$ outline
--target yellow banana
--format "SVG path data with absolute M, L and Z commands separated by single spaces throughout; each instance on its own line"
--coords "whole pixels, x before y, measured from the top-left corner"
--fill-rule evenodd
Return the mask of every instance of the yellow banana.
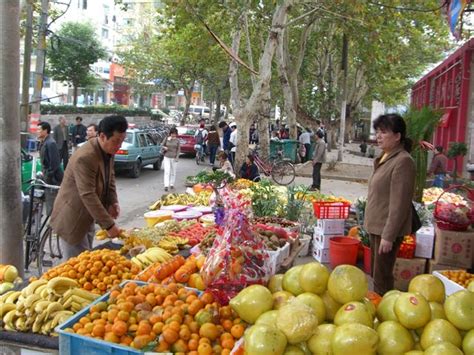
M 16 312 L 15 310 L 11 310 L 3 316 L 3 324 L 5 329 L 9 330 L 11 330 L 6 328 L 16 329 L 15 328 L 13 324 L 13 323 L 16 319 Z
M 11 290 L 9 291 L 8 291 L 0 296 L 0 304 L 3 303 L 5 303 L 5 300 L 11 295 L 16 292 L 18 291 Z
M 12 303 L 5 303 L 0 305 L 0 318 L 2 318 L 8 313 L 13 310 L 16 310 L 16 305 Z
M 15 328 L 20 331 L 26 331 L 27 329 L 26 322 L 26 318 L 24 317 L 19 317 L 15 322 Z
M 100 296 L 98 295 L 93 293 L 82 289 L 80 288 L 74 288 L 76 289 L 72 289 L 72 294 L 83 298 L 90 301 L 91 302 L 98 298 Z
M 19 298 L 21 295 L 21 291 L 15 291 L 7 297 L 4 302 L 5 303 L 16 303 Z
M 73 302 L 75 302 L 82 305 L 83 304 L 87 304 L 87 305 L 91 303 L 91 301 L 87 299 L 75 295 L 71 295 L 68 299 L 63 305 L 63 308 L 66 309 L 70 309 L 70 306 L 71 308 Z
M 50 304 L 52 302 L 45 300 L 41 300 L 35 304 L 34 309 L 35 313 L 39 314 L 46 310 Z
M 76 302 L 72 302 L 70 307 L 70 311 L 71 310 L 75 313 L 76 313 L 83 309 L 85 307 L 81 304 Z
M 70 279 L 72 278 L 62 277 L 54 277 L 54 278 L 48 281 L 48 289 L 52 289 L 53 290 L 57 293 L 63 294 L 64 293 L 70 288 L 74 288 L 79 287 L 79 285 L 76 280 Z
M 37 280 L 32 282 L 24 289 L 26 292 L 22 294 L 26 297 L 35 293 L 36 293 L 35 291 L 41 286 L 45 285 L 49 282 L 47 280 L 43 279 L 39 279 Z
M 24 302 L 25 308 L 28 309 L 33 306 L 35 302 L 39 300 L 42 300 L 41 296 L 37 294 L 32 294 L 26 298 Z
M 34 293 L 37 294 L 41 294 L 42 291 L 47 288 L 47 283 L 45 284 L 40 286 L 36 288 L 35 287 Z
M 49 318 L 49 315 L 57 311 L 60 311 L 64 309 L 62 305 L 58 302 L 51 302 L 47 308 L 46 311 L 46 318 Z
M 44 335 L 48 335 L 51 330 L 52 319 L 43 324 L 41 328 L 40 333 Z
M 51 324 L 51 328 L 54 329 L 57 325 L 62 323 L 72 316 L 74 313 L 70 311 L 60 311 L 56 313 L 53 319 Z

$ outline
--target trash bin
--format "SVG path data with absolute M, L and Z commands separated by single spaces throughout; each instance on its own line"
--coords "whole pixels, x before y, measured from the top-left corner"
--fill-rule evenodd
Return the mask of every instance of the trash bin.
M 26 148 L 28 152 L 33 152 L 37 150 L 37 142 L 36 138 L 28 138 Z
M 293 163 L 295 163 L 297 159 L 297 155 L 298 147 L 299 142 L 296 140 L 285 139 L 287 140 L 282 140 L 283 144 L 283 152 L 284 158 L 290 159 Z
M 311 142 L 310 148 L 309 151 L 306 152 L 307 158 L 307 160 L 312 160 L 314 151 L 315 151 L 316 144 L 315 142 Z
M 277 158 L 278 154 L 278 151 L 283 150 L 283 141 L 277 140 L 279 141 L 274 140 L 270 140 L 270 158 L 273 159 Z

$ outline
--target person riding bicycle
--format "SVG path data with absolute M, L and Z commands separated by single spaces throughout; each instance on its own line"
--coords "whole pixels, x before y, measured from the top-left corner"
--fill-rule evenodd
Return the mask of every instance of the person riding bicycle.
M 247 179 L 253 181 L 259 181 L 260 179 L 259 171 L 257 166 L 254 162 L 254 158 L 252 155 L 248 155 L 240 170 L 240 178 Z
M 199 128 L 195 133 L 195 148 L 197 152 L 199 152 L 202 162 L 204 159 L 205 148 L 207 137 L 208 137 L 208 133 L 205 127 L 204 123 L 201 123 Z

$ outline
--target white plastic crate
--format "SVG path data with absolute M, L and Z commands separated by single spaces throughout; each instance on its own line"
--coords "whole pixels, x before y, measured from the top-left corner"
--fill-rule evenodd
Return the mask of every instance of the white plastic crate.
M 321 232 L 325 235 L 339 235 L 343 236 L 344 234 L 344 226 L 345 220 L 343 219 L 318 219 L 316 225 L 317 228 L 321 230 Z
M 314 259 L 321 263 L 329 263 L 330 261 L 329 248 L 320 248 L 316 246 L 312 248 L 312 255 Z
M 448 296 L 460 290 L 465 290 L 465 288 L 459 284 L 451 280 L 445 276 L 440 273 L 444 271 L 445 270 L 441 271 L 433 271 L 433 275 L 440 279 L 443 283 L 445 287 L 445 292 L 446 296 Z

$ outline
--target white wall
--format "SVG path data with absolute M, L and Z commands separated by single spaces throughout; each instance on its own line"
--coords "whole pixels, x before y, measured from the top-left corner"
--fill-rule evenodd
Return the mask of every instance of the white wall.
M 373 128 L 373 123 L 376 118 L 381 115 L 385 113 L 385 104 L 382 102 L 376 101 L 372 101 L 371 113 L 370 130 L 370 139 L 375 139 L 375 131 Z

